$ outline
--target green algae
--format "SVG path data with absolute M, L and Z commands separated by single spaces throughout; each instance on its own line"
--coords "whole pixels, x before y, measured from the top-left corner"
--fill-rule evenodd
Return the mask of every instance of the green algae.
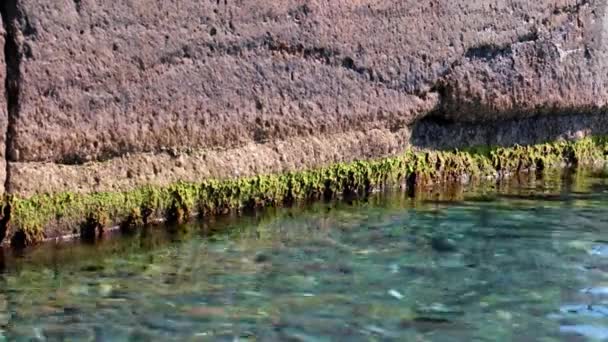
M 117 224 L 127 230 L 131 230 L 156 218 L 165 218 L 177 222 L 183 222 L 194 214 L 213 215 L 249 207 L 275 206 L 296 201 L 340 196 L 344 194 L 362 195 L 373 189 L 405 184 L 410 187 L 421 186 L 435 182 L 458 180 L 464 175 L 474 179 L 494 179 L 500 175 L 524 171 L 593 164 L 605 160 L 608 153 L 608 137 L 590 137 L 574 141 L 563 141 L 527 146 L 499 147 L 476 147 L 463 150 L 443 151 L 419 151 L 409 150 L 399 156 L 374 160 L 343 163 L 306 171 L 266 175 L 236 179 L 208 180 L 198 183 L 179 182 L 166 187 L 146 186 L 127 192 L 70 193 L 42 194 L 28 198 L 10 197 L 7 201 L 10 206 L 10 235 L 20 234 L 30 244 L 43 240 L 46 236 L 45 231 L 49 227 L 58 227 L 60 232 L 65 234 L 77 232 L 65 231 L 65 226 L 80 226 L 82 231 L 97 231 L 110 224 Z

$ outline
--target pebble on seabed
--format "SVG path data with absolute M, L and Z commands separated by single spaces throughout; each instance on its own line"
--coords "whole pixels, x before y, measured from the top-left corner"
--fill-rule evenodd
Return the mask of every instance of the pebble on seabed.
M 431 246 L 435 251 L 440 252 L 453 252 L 457 251 L 457 247 L 455 242 L 451 239 L 440 237 L 433 237 L 431 240 Z
M 399 300 L 403 299 L 404 297 L 401 293 L 396 290 L 392 289 L 388 291 L 389 295 L 390 295 L 395 298 Z

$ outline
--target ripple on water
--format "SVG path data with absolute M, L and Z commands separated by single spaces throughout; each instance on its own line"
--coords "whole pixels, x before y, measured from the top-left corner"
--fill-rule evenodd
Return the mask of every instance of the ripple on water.
M 551 314 L 550 317 L 553 318 L 566 318 L 576 316 L 588 317 L 599 318 L 608 318 L 608 306 L 602 305 L 580 304 L 571 304 L 569 305 L 564 305 L 560 307 L 560 314 Z
M 598 245 L 594 245 L 590 251 L 590 254 L 596 256 L 604 257 L 608 257 L 608 244 L 596 244 Z
M 608 339 L 608 327 L 601 326 L 585 325 L 565 325 L 560 327 L 560 332 L 567 334 L 572 334 L 581 335 L 585 337 L 590 338 L 597 340 L 604 340 Z
M 581 289 L 581 293 L 598 297 L 604 297 L 608 296 L 608 287 L 592 287 L 588 288 Z

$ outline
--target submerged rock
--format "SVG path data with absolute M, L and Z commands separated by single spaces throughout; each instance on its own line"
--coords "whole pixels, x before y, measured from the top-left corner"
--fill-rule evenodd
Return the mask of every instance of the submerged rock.
M 455 241 L 454 240 L 442 237 L 435 237 L 431 238 L 431 246 L 435 251 L 440 252 L 455 252 L 459 249 L 458 248 Z
M 257 263 L 265 263 L 271 261 L 271 257 L 268 254 L 260 252 L 255 255 L 254 260 Z

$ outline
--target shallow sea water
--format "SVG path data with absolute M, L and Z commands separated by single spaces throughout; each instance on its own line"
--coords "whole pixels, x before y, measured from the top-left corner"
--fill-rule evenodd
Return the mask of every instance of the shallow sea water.
M 568 341 L 608 339 L 608 178 L 575 173 L 542 182 L 528 180 L 516 184 L 427 196 L 426 200 L 410 198 L 402 193 L 381 193 L 356 201 L 336 201 L 194 222 L 187 225 L 147 229 L 132 236 L 110 238 L 94 245 L 74 243 L 43 246 L 20 254 L 5 250 L 0 279 L 0 340 L 105 341 L 238 341 L 242 340 L 333 341 Z

